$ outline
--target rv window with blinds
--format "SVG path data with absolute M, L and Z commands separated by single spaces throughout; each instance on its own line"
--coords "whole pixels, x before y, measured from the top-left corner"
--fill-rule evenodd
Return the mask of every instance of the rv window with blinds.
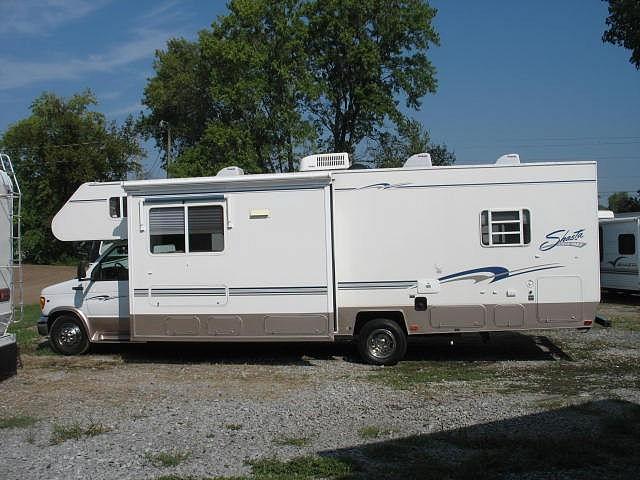
M 485 210 L 481 212 L 481 241 L 483 246 L 521 246 L 529 244 L 531 240 L 531 230 L 530 213 L 528 209 L 519 209 L 517 210 Z
M 224 250 L 224 232 L 223 207 L 218 205 L 205 206 L 158 207 L 149 209 L 149 228 L 150 252 L 156 254 L 164 254 L 194 252 L 219 252 Z M 188 230 L 188 234 L 184 233 Z

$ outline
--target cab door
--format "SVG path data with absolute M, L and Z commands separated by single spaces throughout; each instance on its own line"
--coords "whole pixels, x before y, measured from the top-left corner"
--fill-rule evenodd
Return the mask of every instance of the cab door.
M 84 305 L 91 323 L 93 331 L 119 335 L 128 334 L 129 328 L 128 274 L 128 248 L 126 244 L 116 244 L 109 249 L 92 270 L 89 284 L 84 294 Z

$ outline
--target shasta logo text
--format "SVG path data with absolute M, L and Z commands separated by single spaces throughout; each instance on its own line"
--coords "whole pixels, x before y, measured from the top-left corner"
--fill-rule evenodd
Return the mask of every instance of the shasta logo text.
M 584 237 L 584 229 L 574 230 L 573 231 L 566 229 L 558 229 L 546 235 L 546 240 L 540 245 L 539 249 L 542 251 L 546 251 L 555 247 L 568 246 L 581 248 L 585 246 L 587 242 L 581 241 Z

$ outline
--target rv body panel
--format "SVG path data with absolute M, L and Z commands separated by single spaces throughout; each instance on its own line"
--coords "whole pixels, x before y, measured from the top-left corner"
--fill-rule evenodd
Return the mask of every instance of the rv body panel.
M 14 277 L 12 257 L 12 229 L 13 201 L 11 197 L 12 191 L 12 183 L 8 174 L 0 169 L 0 290 L 6 292 L 0 299 L 0 338 L 4 335 L 6 329 L 12 321 L 13 310 L 12 295 L 13 275 Z
M 601 283 L 602 288 L 607 289 L 634 292 L 640 292 L 640 274 L 639 270 L 640 260 L 640 213 L 635 216 L 624 216 L 611 219 L 600 219 L 600 259 Z
M 354 334 L 358 313 L 373 310 L 403 312 L 408 334 L 462 331 L 483 331 L 516 328 L 562 327 L 581 326 L 585 320 L 593 320 L 599 297 L 597 250 L 597 193 L 595 163 L 577 163 L 556 165 L 527 165 L 383 171 L 334 173 L 334 227 L 339 335 Z M 482 212 L 522 212 L 526 211 L 529 233 L 519 232 L 522 245 L 483 245 Z M 505 305 L 516 318 L 506 321 L 504 311 L 496 307 Z M 416 298 L 426 299 L 427 309 L 416 308 Z
M 129 300 L 131 315 L 131 340 L 138 341 L 170 338 L 177 340 L 213 339 L 234 341 L 240 339 L 330 339 L 333 334 L 333 288 L 330 234 L 330 189 L 327 174 L 308 177 L 298 181 L 273 185 L 274 189 L 260 182 L 241 182 L 237 191 L 229 191 L 227 181 L 209 185 L 206 195 L 174 189 L 169 196 L 158 196 L 155 188 L 145 189 L 135 185 L 136 194 L 129 197 L 129 238 L 130 258 L 135 259 L 129 266 Z M 186 235 L 171 236 L 169 224 L 162 226 L 161 221 L 179 222 Z M 216 215 L 217 225 L 197 225 L 200 213 Z M 205 233 L 213 237 L 213 241 L 201 239 Z M 170 214 L 177 218 L 163 220 L 163 215 Z M 207 233 L 197 228 L 212 229 Z
M 127 238 L 127 223 L 124 214 L 126 208 L 125 193 L 122 186 L 122 182 L 110 182 L 104 183 L 90 182 L 82 184 L 54 217 L 52 223 L 52 231 L 55 237 L 63 241 L 115 240 Z

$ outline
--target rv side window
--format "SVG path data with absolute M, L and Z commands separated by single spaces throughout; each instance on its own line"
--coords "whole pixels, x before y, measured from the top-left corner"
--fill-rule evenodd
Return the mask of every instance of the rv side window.
M 620 255 L 633 255 L 636 253 L 635 240 L 635 234 L 620 234 L 618 237 L 618 249 Z
M 220 206 L 191 206 L 187 208 L 188 214 L 189 252 L 219 252 L 224 250 L 223 208 Z
M 111 218 L 120 218 L 120 211 L 121 213 L 120 204 L 120 197 L 112 197 L 110 198 L 109 199 L 109 213 Z
M 531 239 L 531 230 L 530 213 L 528 209 L 522 209 L 520 210 L 485 210 L 481 212 L 481 237 L 482 245 L 487 246 L 499 246 L 526 245 L 530 243 Z
M 153 208 L 149 210 L 150 251 L 155 254 L 162 253 L 185 253 L 185 222 L 184 207 L 180 207 L 171 207 Z
M 599 226 L 599 254 L 600 260 L 602 263 L 603 259 L 603 231 L 602 226 Z

